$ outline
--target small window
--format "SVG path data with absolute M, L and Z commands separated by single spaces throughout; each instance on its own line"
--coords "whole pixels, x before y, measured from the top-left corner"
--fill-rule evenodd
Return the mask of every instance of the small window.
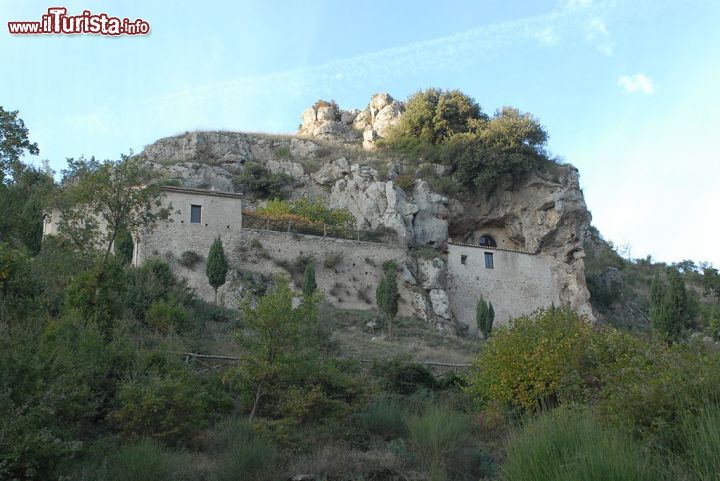
M 488 235 L 482 235 L 479 240 L 479 245 L 484 246 L 493 247 L 497 247 L 497 244 L 493 237 L 492 237 Z
M 493 254 L 491 253 L 485 252 L 484 254 L 485 264 L 485 268 L 488 269 L 494 269 Z
M 197 223 L 197 224 L 201 223 L 201 206 L 199 205 L 191 205 L 191 217 L 190 222 L 193 223 Z
M 467 255 L 461 255 L 460 260 L 462 265 L 466 265 L 467 257 Z

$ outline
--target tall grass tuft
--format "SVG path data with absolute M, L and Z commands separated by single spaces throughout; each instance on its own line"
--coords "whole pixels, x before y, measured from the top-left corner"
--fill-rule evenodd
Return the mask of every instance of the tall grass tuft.
M 470 440 L 470 424 L 468 418 L 463 414 L 441 405 L 432 405 L 424 413 L 408 420 L 408 426 L 411 444 L 420 464 L 430 476 L 431 481 L 441 481 L 449 478 L 449 461 L 465 448 Z
M 720 479 L 720 405 L 716 403 L 707 403 L 696 416 L 688 418 L 684 424 L 686 452 L 684 457 L 690 481 L 714 481 Z
M 406 419 L 407 415 L 405 410 L 398 401 L 387 397 L 380 397 L 363 409 L 358 418 L 360 424 L 368 433 L 381 437 L 386 440 L 389 440 L 401 437 L 407 433 Z
M 507 460 L 502 469 L 503 479 L 510 481 L 607 481 L 611 480 L 634 481 L 656 481 L 659 477 L 639 446 L 621 433 L 601 427 L 587 408 L 562 407 L 540 415 L 512 434 L 507 444 Z
M 155 441 L 147 438 L 134 443 L 121 447 L 108 458 L 106 479 L 110 481 L 161 481 L 174 479 L 175 469 L 172 453 Z
M 219 425 L 210 441 L 210 448 L 218 454 L 217 481 L 239 481 L 248 480 L 258 481 L 273 480 L 277 478 L 277 468 L 279 457 L 276 448 L 253 430 L 252 423 L 245 418 L 230 418 Z

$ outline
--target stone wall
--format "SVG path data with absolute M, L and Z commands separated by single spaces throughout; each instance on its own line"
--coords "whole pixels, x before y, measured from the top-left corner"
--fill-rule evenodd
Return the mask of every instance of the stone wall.
M 318 289 L 324 294 L 325 299 L 337 307 L 349 309 L 367 309 L 375 306 L 375 291 L 382 275 L 383 263 L 394 260 L 400 268 L 405 265 L 407 253 L 403 245 L 383 244 L 263 230 L 243 229 L 239 238 L 230 246 L 225 247 L 232 266 L 242 271 L 247 271 L 269 277 L 276 273 L 287 273 L 299 259 L 310 258 L 315 266 Z M 399 315 L 414 315 L 412 300 L 413 293 L 398 274 L 400 294 Z M 238 287 L 241 281 L 231 279 L 229 290 L 236 294 L 242 292 Z M 226 299 L 229 304 L 237 303 L 229 295 Z M 300 284 L 302 272 L 296 272 L 296 278 Z
M 470 333 L 476 333 L 475 310 L 477 301 L 481 296 L 494 305 L 496 325 L 506 323 L 508 319 L 530 313 L 539 308 L 561 304 L 553 274 L 553 267 L 557 262 L 555 257 L 474 246 L 448 244 L 448 287 L 451 310 L 458 320 L 469 327 Z M 493 254 L 493 269 L 485 268 L 485 252 Z

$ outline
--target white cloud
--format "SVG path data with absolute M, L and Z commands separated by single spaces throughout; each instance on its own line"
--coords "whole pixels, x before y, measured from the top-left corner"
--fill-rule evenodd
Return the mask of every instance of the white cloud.
M 655 89 L 653 81 L 648 77 L 640 72 L 633 75 L 627 75 L 621 76 L 616 83 L 627 93 L 641 93 L 649 95 L 655 95 Z
M 610 34 L 604 21 L 596 18 L 589 22 L 586 27 L 586 38 L 601 54 L 612 57 L 614 49 L 614 42 Z
M 534 36 L 538 41 L 542 45 L 549 46 L 553 46 L 558 44 L 561 38 L 554 27 L 548 27 L 541 30 L 534 34 Z

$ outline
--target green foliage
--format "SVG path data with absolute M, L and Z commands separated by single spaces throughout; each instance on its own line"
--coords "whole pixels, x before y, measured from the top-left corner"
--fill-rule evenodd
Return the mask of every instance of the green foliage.
M 406 421 L 407 413 L 400 400 L 391 397 L 383 396 L 376 399 L 365 407 L 358 415 L 358 421 L 360 426 L 369 433 L 387 440 L 395 439 L 404 436 L 407 432 L 407 428 Z
M 5 182 L 0 182 L 0 242 L 5 242 L 16 248 L 26 249 L 30 255 L 36 255 L 39 251 L 42 243 L 43 219 L 55 184 L 50 173 L 25 165 L 17 164 L 13 169 L 12 179 L 5 179 Z
M 675 268 L 668 268 L 666 276 L 666 282 L 661 279 L 659 272 L 655 276 L 651 285 L 650 308 L 650 316 L 655 332 L 669 344 L 679 339 L 682 331 L 691 320 L 693 311 L 692 300 L 688 295 L 683 278 Z
M 415 184 L 415 180 L 416 180 L 415 176 L 407 174 L 403 174 L 398 176 L 395 182 L 405 193 L 412 194 Z
M 189 269 L 193 269 L 196 265 L 204 260 L 204 257 L 200 254 L 191 250 L 187 250 L 182 252 L 179 263 L 183 266 Z
M 306 337 L 316 322 L 316 298 L 307 295 L 299 307 L 293 308 L 293 294 L 289 287 L 287 278 L 277 277 L 274 285 L 265 296 L 258 300 L 254 309 L 248 302 L 243 305 L 243 331 L 235 338 L 245 350 L 237 367 L 230 371 L 228 376 L 250 399 L 252 406 L 250 418 L 254 417 L 264 396 L 278 384 L 298 373 L 298 369 L 309 366 L 312 346 L 306 341 Z
M 438 89 L 431 88 L 416 93 L 408 98 L 405 104 L 405 111 L 396 126 L 392 128 L 388 136 L 388 143 L 393 144 L 401 143 L 410 139 L 416 139 L 422 143 L 434 145 L 443 143 L 458 133 L 468 132 L 475 123 L 486 119 L 479 106 L 474 100 L 458 90 L 445 91 Z
M 266 199 L 283 198 L 287 196 L 290 187 L 294 181 L 290 175 L 281 172 L 273 173 L 259 163 L 255 162 L 246 162 L 242 173 L 233 180 L 235 180 L 236 188 L 243 189 L 252 194 L 257 198 Z
M 138 235 L 143 228 L 152 228 L 160 221 L 168 218 L 170 212 L 167 207 L 162 207 L 160 186 L 156 181 L 159 175 L 149 167 L 141 157 L 123 155 L 119 161 L 106 160 L 100 163 L 94 159 L 68 159 L 68 169 L 63 170 L 62 186 L 55 199 L 55 205 L 60 213 L 59 232 L 68 237 L 80 250 L 92 250 L 103 247 L 106 260 L 117 237 L 122 230 L 126 230 L 132 235 Z
M 277 467 L 279 456 L 276 448 L 255 431 L 252 423 L 245 419 L 235 418 L 229 418 L 217 426 L 211 437 L 211 445 L 213 450 L 219 453 L 220 461 L 217 476 L 218 481 L 233 481 L 245 479 L 261 481 L 277 479 Z
M 22 119 L 18 117 L 18 111 L 7 111 L 0 105 L 0 183 L 6 181 L 7 176 L 13 176 L 23 168 L 19 158 L 26 152 L 31 155 L 39 155 L 39 150 L 37 144 L 29 141 L 28 136 L 28 131 Z
M 173 462 L 174 458 L 169 450 L 154 440 L 148 439 L 142 439 L 136 442 L 120 447 L 117 451 L 110 453 L 107 463 L 107 473 L 103 478 L 109 481 L 156 481 L 176 479 L 177 469 Z
M 397 267 L 395 263 L 391 262 L 384 266 L 384 273 L 376 289 L 376 302 L 381 311 L 385 316 L 388 322 L 388 329 L 389 337 L 392 338 L 392 322 L 398 311 L 398 306 L 399 294 L 396 277 Z
M 538 312 L 532 316 L 512 320 L 509 326 L 497 329 L 476 360 L 469 378 L 471 385 L 467 391 L 482 404 L 492 401 L 503 403 L 530 411 L 565 400 L 579 399 L 583 397 L 595 363 L 590 346 L 602 339 L 602 331 L 594 332 L 590 324 L 569 309 L 549 308 Z
M 639 445 L 619 432 L 602 427 L 588 409 L 560 408 L 528 420 L 527 424 L 512 434 L 507 445 L 507 460 L 502 469 L 503 479 L 509 481 L 575 481 L 579 480 L 596 481 L 618 480 L 629 481 L 656 481 L 660 474 L 652 468 L 653 464 L 647 457 Z
M 114 258 L 110 258 L 106 264 L 98 262 L 90 269 L 78 275 L 71 281 L 66 290 L 66 304 L 68 308 L 75 310 L 82 315 L 84 319 L 91 321 L 97 324 L 105 336 L 109 338 L 116 321 L 122 317 L 127 289 L 125 272 L 119 262 Z
M 217 305 L 217 289 L 226 282 L 226 277 L 229 266 L 225 255 L 223 245 L 220 237 L 217 237 L 211 245 L 207 259 L 206 269 L 206 273 L 209 283 L 213 288 L 215 292 L 215 302 Z
M 274 199 L 267 202 L 265 206 L 256 210 L 256 214 L 280 220 L 288 220 L 297 222 L 318 223 L 325 224 L 329 226 L 346 227 L 355 227 L 355 217 L 346 209 L 330 209 L 322 198 L 317 198 L 311 199 L 307 197 L 302 197 L 294 201 L 290 202 L 278 199 Z
M 372 367 L 372 371 L 380 380 L 380 384 L 385 391 L 404 395 L 412 394 L 421 389 L 434 389 L 438 387 L 437 381 L 428 368 L 420 364 L 405 362 L 399 359 L 382 362 L 376 362 Z
M 149 376 L 130 380 L 121 386 L 117 399 L 118 407 L 111 413 L 110 418 L 114 425 L 126 436 L 132 438 L 150 437 L 168 444 L 183 444 L 189 442 L 202 429 L 208 425 L 214 414 L 227 408 L 226 400 L 222 395 L 219 399 L 212 396 L 220 393 L 211 390 L 194 375 L 182 370 L 175 370 L 165 374 L 150 374 Z
M 304 275 L 303 288 L 303 296 L 310 296 L 314 294 L 317 288 L 317 285 L 315 277 L 315 269 L 313 263 L 308 263 L 305 269 Z
M 114 244 L 115 253 L 117 258 L 124 267 L 130 264 L 132 260 L 134 251 L 134 244 L 131 233 L 125 229 L 121 229 L 118 234 Z
M 705 403 L 696 416 L 689 416 L 684 420 L 683 433 L 684 449 L 680 458 L 680 465 L 685 465 L 691 481 L 709 481 L 716 480 L 720 469 L 720 406 L 716 403 Z
M 175 302 L 168 302 L 162 298 L 151 305 L 145 315 L 145 320 L 147 325 L 159 332 L 166 333 L 178 331 L 181 332 L 187 330 L 189 325 L 188 318 L 188 312 L 182 305 Z
M 412 447 L 423 467 L 433 480 L 447 480 L 454 467 L 452 462 L 463 449 L 468 445 L 471 438 L 470 425 L 469 421 L 465 415 L 440 405 L 432 405 L 421 415 L 408 419 L 409 436 Z
M 454 179 L 469 189 L 491 190 L 502 177 L 518 178 L 537 168 L 548 160 L 544 149 L 547 141 L 547 134 L 537 119 L 512 107 L 502 107 L 491 118 L 484 114 L 475 101 L 458 90 L 444 91 L 436 89 L 429 89 L 411 96 L 407 101 L 405 113 L 391 130 L 382 144 L 396 151 L 427 160 L 442 162 L 452 170 Z
M 492 303 L 487 303 L 481 296 L 476 305 L 476 321 L 478 328 L 484 339 L 488 339 L 491 334 L 495 315 Z
M 606 362 L 602 378 L 603 384 L 598 406 L 605 417 L 614 424 L 630 431 L 635 437 L 644 439 L 651 446 L 677 451 L 681 446 L 683 436 L 681 420 L 698 412 L 706 402 L 719 402 L 720 398 L 717 387 L 720 383 L 720 353 L 712 346 L 698 341 L 687 345 L 679 344 L 668 347 L 662 344 L 653 344 L 635 341 L 631 349 L 625 349 L 624 354 L 608 351 L 616 361 Z

